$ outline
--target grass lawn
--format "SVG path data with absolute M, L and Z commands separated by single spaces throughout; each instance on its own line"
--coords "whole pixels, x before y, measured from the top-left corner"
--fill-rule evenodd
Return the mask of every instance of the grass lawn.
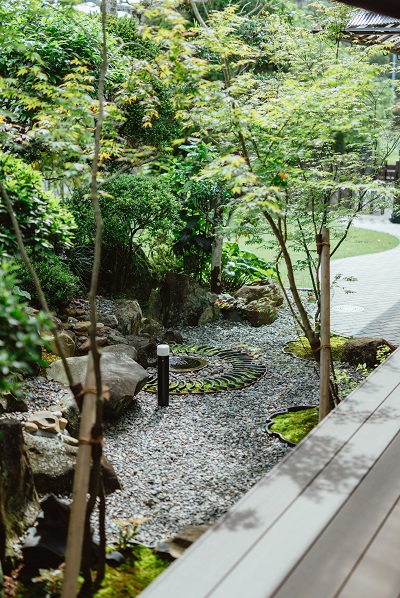
M 356 228 L 355 227 L 349 230 L 349 235 L 331 259 L 336 259 L 380 252 L 392 249 L 398 245 L 400 241 L 395 237 L 386 233 L 382 233 L 366 229 Z M 243 238 L 239 242 L 240 248 L 252 252 L 261 258 L 267 261 L 273 262 L 276 254 L 275 250 L 269 249 L 262 245 L 246 244 Z M 297 270 L 295 275 L 299 288 L 311 288 L 311 283 L 310 278 L 306 270 Z M 305 252 L 297 251 L 295 255 L 295 262 L 305 259 Z M 281 269 L 285 285 L 287 282 L 286 269 L 282 260 Z M 266 235 L 266 245 L 268 245 L 272 236 Z M 335 237 L 330 241 L 335 243 Z

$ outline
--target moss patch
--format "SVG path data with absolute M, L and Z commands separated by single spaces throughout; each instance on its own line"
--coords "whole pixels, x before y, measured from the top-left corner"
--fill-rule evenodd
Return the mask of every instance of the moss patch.
M 53 353 L 47 349 L 43 347 L 42 350 L 42 364 L 43 364 L 40 369 L 39 375 L 43 377 L 46 377 L 46 369 L 54 362 L 61 359 L 59 356 Z
M 312 360 L 314 357 L 310 346 L 308 341 L 306 337 L 302 336 L 295 341 L 292 341 L 288 343 L 284 350 L 286 352 L 302 358 Z M 332 357 L 334 361 L 341 361 L 343 344 L 344 345 L 348 339 L 346 337 L 338 336 L 331 336 L 331 345 Z
M 95 595 L 95 598 L 126 598 L 135 597 L 160 574 L 165 570 L 169 563 L 156 556 L 151 549 L 138 545 L 133 548 L 132 552 L 123 565 L 116 569 L 107 566 L 106 575 L 101 588 Z
M 269 431 L 279 433 L 284 438 L 290 442 L 297 444 L 317 425 L 319 416 L 317 408 L 313 408 L 294 412 L 289 412 L 272 418 L 274 422 Z

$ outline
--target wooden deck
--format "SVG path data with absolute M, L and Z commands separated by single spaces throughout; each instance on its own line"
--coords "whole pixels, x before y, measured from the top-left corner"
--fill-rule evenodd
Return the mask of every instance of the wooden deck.
M 398 349 L 266 477 L 258 483 L 208 532 L 141 594 L 141 598 L 314 598 L 399 598 L 400 591 L 400 349 Z

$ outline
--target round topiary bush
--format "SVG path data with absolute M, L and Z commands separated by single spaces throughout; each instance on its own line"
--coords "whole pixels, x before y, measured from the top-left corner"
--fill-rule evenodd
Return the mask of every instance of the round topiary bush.
M 70 270 L 68 263 L 59 256 L 52 254 L 44 254 L 39 257 L 34 258 L 32 262 L 40 281 L 44 293 L 50 309 L 57 311 L 70 303 L 72 299 L 81 293 L 82 289 L 79 278 Z M 33 304 L 39 307 L 39 301 L 34 284 L 24 264 L 19 261 L 16 267 L 16 275 L 22 289 L 31 295 Z

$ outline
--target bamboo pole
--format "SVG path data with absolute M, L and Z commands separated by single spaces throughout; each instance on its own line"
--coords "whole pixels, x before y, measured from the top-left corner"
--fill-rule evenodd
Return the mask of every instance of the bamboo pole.
M 89 390 L 84 395 L 79 436 L 80 445 L 78 449 L 73 488 L 73 499 L 68 530 L 66 554 L 65 562 L 66 562 L 62 592 L 62 598 L 76 598 L 80 570 L 86 511 L 86 500 L 89 484 L 92 455 L 92 447 L 91 443 L 92 429 L 96 419 L 96 381 L 92 354 L 90 351 L 88 361 L 85 388 Z
M 321 332 L 320 336 L 321 340 L 320 371 L 320 392 L 319 415 L 319 422 L 330 412 L 330 364 L 331 360 L 330 337 L 330 238 L 329 229 L 325 227 L 322 229 L 321 258 L 321 296 Z

